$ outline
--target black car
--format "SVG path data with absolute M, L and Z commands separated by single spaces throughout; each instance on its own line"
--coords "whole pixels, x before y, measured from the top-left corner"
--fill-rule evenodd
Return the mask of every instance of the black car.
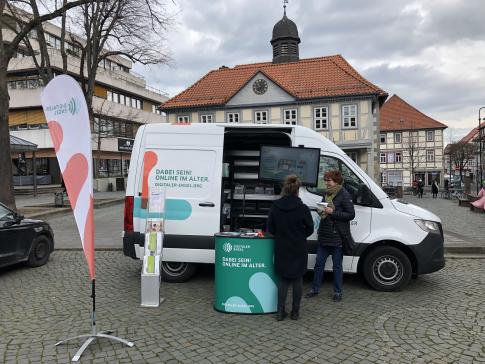
M 48 223 L 40 220 L 23 219 L 25 218 L 0 202 L 0 267 L 1 267 L 25 261 L 28 266 L 37 267 L 46 264 L 50 255 L 54 248 L 54 235 L 52 230 Z

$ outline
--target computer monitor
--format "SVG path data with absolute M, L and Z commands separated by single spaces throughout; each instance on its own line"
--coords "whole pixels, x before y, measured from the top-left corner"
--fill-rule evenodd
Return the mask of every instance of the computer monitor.
M 265 182 L 275 182 L 279 183 L 283 182 L 288 175 L 296 175 L 300 178 L 302 185 L 312 187 L 317 186 L 318 180 L 318 175 L 320 159 L 320 149 L 316 148 L 293 147 L 271 146 L 261 146 L 260 152 L 259 173 L 259 180 Z

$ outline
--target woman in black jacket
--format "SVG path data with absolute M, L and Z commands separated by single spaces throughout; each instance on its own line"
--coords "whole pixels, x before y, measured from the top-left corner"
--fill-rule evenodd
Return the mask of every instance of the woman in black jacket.
M 343 259 L 342 236 L 346 235 L 350 235 L 350 221 L 355 217 L 355 213 L 351 195 L 342 187 L 343 179 L 341 172 L 336 170 L 332 170 L 324 173 L 324 179 L 326 186 L 326 194 L 323 201 L 329 205 L 320 212 L 321 219 L 318 231 L 318 238 L 317 255 L 314 270 L 314 276 L 311 291 L 305 295 L 309 298 L 316 296 L 319 292 L 320 287 L 324 271 L 325 263 L 329 255 L 332 255 L 333 269 L 333 300 L 337 302 L 342 300 L 342 286 L 343 276 L 342 263 Z
M 299 189 L 301 185 L 299 178 L 295 175 L 291 175 L 286 178 L 282 190 L 282 197 L 273 203 L 269 213 L 267 230 L 274 235 L 275 242 L 274 253 L 274 261 L 275 271 L 279 278 L 278 289 L 278 305 L 277 320 L 281 322 L 287 315 L 285 308 L 285 303 L 289 285 L 292 284 L 293 292 L 291 319 L 296 320 L 299 318 L 299 311 L 303 287 L 302 278 L 307 270 L 307 261 L 308 257 L 307 244 L 307 237 L 313 233 L 314 229 L 313 219 L 308 208 L 301 200 L 298 196 Z

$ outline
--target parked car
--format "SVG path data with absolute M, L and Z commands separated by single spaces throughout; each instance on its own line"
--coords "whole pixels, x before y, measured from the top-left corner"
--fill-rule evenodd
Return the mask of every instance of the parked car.
M 4 267 L 10 265 L 21 262 L 25 262 L 28 266 L 35 267 L 41 266 L 47 263 L 50 255 L 54 248 L 54 234 L 51 228 L 47 222 L 39 220 L 25 219 L 23 215 L 19 214 L 0 202 L 0 267 Z

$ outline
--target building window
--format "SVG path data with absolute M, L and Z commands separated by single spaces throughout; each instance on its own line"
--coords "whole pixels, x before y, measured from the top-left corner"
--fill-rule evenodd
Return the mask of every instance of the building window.
M 227 122 L 230 123 L 239 123 L 239 113 L 237 112 L 235 113 L 227 113 Z
M 112 91 L 107 90 L 107 100 L 116 103 L 139 109 L 142 109 L 142 100 L 138 99 L 125 95 Z
M 202 123 L 212 123 L 213 121 L 213 115 L 211 114 L 203 114 L 202 116 L 201 114 L 200 121 Z
M 162 115 L 162 111 L 157 107 L 159 106 L 153 105 L 152 106 L 152 113 L 159 114 L 157 115 Z
M 392 152 L 391 152 L 387 154 L 387 163 L 394 163 L 395 161 L 395 154 Z
M 357 126 L 357 107 L 356 103 L 351 105 L 346 105 L 342 106 L 342 114 L 343 128 L 356 128 Z
M 384 144 L 385 142 L 386 144 L 386 134 L 380 134 L 380 143 Z
M 402 163 L 402 152 L 396 152 L 395 155 L 395 162 L 398 163 Z
M 37 175 L 48 175 L 49 173 L 49 159 L 47 158 L 37 158 L 36 161 L 36 171 Z
M 326 107 L 321 107 L 317 108 L 314 108 L 314 129 L 317 130 L 324 130 L 328 129 L 328 108 Z
M 357 165 L 358 161 L 358 153 L 356 152 L 346 152 L 346 153 Z
M 426 153 L 426 161 L 429 162 L 434 162 L 435 158 L 435 154 L 434 150 L 427 150 Z
M 268 124 L 268 112 L 266 111 L 255 111 L 255 124 Z
M 394 171 L 390 170 L 386 172 L 388 173 L 387 179 L 387 183 L 392 186 L 396 186 L 401 185 L 402 187 L 403 181 L 402 171 Z
M 395 143 L 399 144 L 402 143 L 402 133 L 395 133 L 394 135 L 394 139 Z
M 384 171 L 385 172 L 381 173 L 381 185 L 387 185 L 387 173 Z
M 177 123 L 181 123 L 186 124 L 190 123 L 190 119 L 188 115 L 181 115 L 177 116 Z
M 380 153 L 380 163 L 386 163 L 387 159 L 386 158 L 386 153 Z
M 426 140 L 427 142 L 431 142 L 434 141 L 434 132 L 433 130 L 430 130 L 426 131 Z
M 284 110 L 284 124 L 291 125 L 297 125 L 297 109 L 288 109 Z

